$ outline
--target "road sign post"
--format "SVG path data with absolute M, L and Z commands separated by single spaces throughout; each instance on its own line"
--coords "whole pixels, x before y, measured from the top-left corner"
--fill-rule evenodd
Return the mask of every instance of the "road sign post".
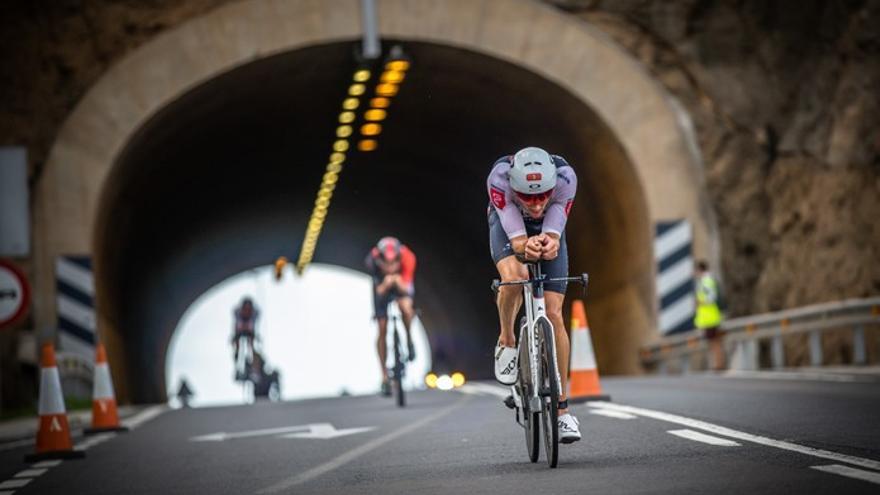
M 0 330 L 11 326 L 18 321 L 26 314 L 30 301 L 30 288 L 26 278 L 20 269 L 10 261 L 5 259 L 0 259 Z

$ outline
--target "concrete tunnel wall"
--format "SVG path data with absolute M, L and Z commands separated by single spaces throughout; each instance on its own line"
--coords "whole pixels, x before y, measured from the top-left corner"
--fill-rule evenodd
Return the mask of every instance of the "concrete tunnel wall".
M 188 35 L 202 39 L 210 20 L 226 27 L 256 22 L 254 11 L 268 24 L 280 16 L 257 8 L 263 2 L 244 2 L 217 11 L 153 42 L 112 70 L 82 102 L 66 124 L 50 158 L 37 209 L 39 233 L 46 240 L 40 260 L 44 302 L 48 290 L 45 269 L 54 254 L 91 249 L 95 258 L 100 333 L 107 343 L 120 399 L 142 402 L 164 400 L 164 352 L 180 316 L 205 289 L 242 270 L 271 262 L 279 253 L 295 258 L 333 135 L 338 108 L 353 67 L 354 40 L 297 31 L 283 48 L 234 55 L 237 62 L 218 73 L 206 74 L 147 98 L 132 80 L 147 84 L 164 66 L 154 66 L 137 78 L 142 63 L 168 64 L 173 38 L 187 48 Z M 533 143 L 565 155 L 577 168 L 581 186 L 568 228 L 572 272 L 590 271 L 593 282 L 587 304 L 602 372 L 637 372 L 636 348 L 653 334 L 654 315 L 651 222 L 656 218 L 693 217 L 698 251 L 707 249 L 705 219 L 696 207 L 701 191 L 669 180 L 695 166 L 673 105 L 656 108 L 664 94 L 644 93 L 634 100 L 647 117 L 609 112 L 608 99 L 592 102 L 579 93 L 586 88 L 558 82 L 528 64 L 487 50 L 509 11 L 481 16 L 482 32 L 470 47 L 455 33 L 441 35 L 418 22 L 426 12 L 412 10 L 413 2 L 380 2 L 384 32 L 403 32 L 399 39 L 415 63 L 392 108 L 376 153 L 352 154 L 341 177 L 315 260 L 359 269 L 365 251 L 381 234 L 394 233 L 413 246 L 420 258 L 417 287 L 426 325 L 438 350 L 472 376 L 488 376 L 497 320 L 487 282 L 495 275 L 487 252 L 484 178 L 495 157 Z M 593 35 L 541 5 L 512 1 L 519 15 L 537 17 L 542 29 L 595 41 Z M 607 70 L 631 70 L 627 82 L 644 75 L 600 40 L 594 49 Z M 358 29 L 325 10 L 329 3 L 293 3 L 291 8 L 318 9 L 325 30 Z M 58 185 L 78 172 L 86 179 L 76 199 Z M 467 15 L 473 4 L 450 1 L 440 15 Z M 652 160 L 638 159 L 651 150 L 651 142 L 633 140 L 646 134 L 645 122 L 654 125 Z M 656 202 L 672 184 L 680 192 L 674 201 Z M 614 131 L 628 119 L 632 122 L 626 134 Z M 53 318 L 51 308 L 43 305 L 42 319 Z M 313 17 L 294 16 L 299 22 L 312 23 Z M 616 95 L 621 102 L 634 101 L 626 94 Z M 229 329 L 218 329 L 218 338 L 226 338 Z

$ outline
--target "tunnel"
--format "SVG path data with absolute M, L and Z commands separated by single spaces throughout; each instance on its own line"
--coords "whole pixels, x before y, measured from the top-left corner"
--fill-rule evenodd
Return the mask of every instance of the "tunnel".
M 313 261 L 362 270 L 365 253 L 382 235 L 396 235 L 417 254 L 416 299 L 437 360 L 474 378 L 491 378 L 491 354 L 499 329 L 490 282 L 496 275 L 488 250 L 486 177 L 494 160 L 526 146 L 540 146 L 569 160 L 579 176 L 579 188 L 567 229 L 571 273 L 589 272 L 591 283 L 585 300 L 602 373 L 638 372 L 636 352 L 645 324 L 628 308 L 653 304 L 651 226 L 642 185 L 621 143 L 596 112 L 562 86 L 510 62 L 449 45 L 403 40 L 383 40 L 384 48 L 399 44 L 413 64 L 390 107 L 376 151 L 348 153 Z M 102 189 L 93 237 L 98 305 L 108 347 L 117 358 L 111 363 L 121 401 L 164 402 L 167 344 L 184 312 L 206 290 L 241 271 L 271 263 L 280 255 L 296 259 L 335 134 L 340 106 L 358 62 L 356 41 L 343 40 L 280 53 L 244 64 L 190 89 L 147 119 L 120 152 Z M 568 298 L 582 296 L 579 288 L 571 285 Z M 223 327 L 216 338 L 227 338 L 229 329 Z M 338 300 L 339 311 L 345 311 L 346 301 Z M 328 366 L 339 366 L 327 355 Z

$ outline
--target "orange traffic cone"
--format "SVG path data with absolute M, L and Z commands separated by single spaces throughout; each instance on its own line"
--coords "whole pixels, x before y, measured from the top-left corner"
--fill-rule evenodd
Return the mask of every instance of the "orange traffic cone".
M 38 411 L 39 417 L 39 427 L 36 439 L 36 452 L 25 456 L 25 462 L 32 462 L 47 459 L 65 459 L 80 458 L 85 456 L 85 452 L 73 449 L 70 433 L 53 345 L 45 342 L 41 350 L 41 374 Z
M 96 348 L 96 355 L 93 391 L 92 427 L 84 430 L 84 434 L 91 434 L 110 431 L 128 431 L 126 427 L 120 425 L 118 414 L 117 405 L 105 349 L 102 343 L 98 342 Z
M 603 394 L 600 383 L 587 320 L 583 302 L 575 299 L 572 306 L 571 343 L 571 361 L 569 385 L 570 390 L 568 397 L 569 401 L 577 403 L 592 400 L 610 400 L 610 396 Z

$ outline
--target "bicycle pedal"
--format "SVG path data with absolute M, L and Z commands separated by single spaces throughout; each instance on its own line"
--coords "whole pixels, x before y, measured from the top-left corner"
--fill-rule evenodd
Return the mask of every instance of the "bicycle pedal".
M 516 403 L 514 398 L 513 395 L 508 395 L 503 401 L 503 402 L 507 408 L 511 409 L 515 409 L 516 407 Z

